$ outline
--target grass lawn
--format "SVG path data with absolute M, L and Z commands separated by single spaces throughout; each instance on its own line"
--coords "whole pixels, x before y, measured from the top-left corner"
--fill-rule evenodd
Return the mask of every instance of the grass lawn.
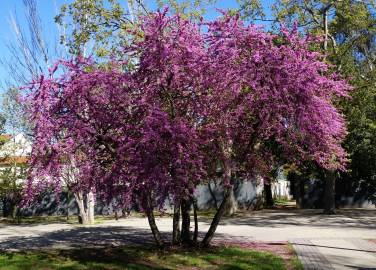
M 67 218 L 66 216 L 62 215 L 43 215 L 39 216 L 24 216 L 14 219 L 9 217 L 3 218 L 5 217 L 0 217 L 0 223 L 5 224 L 49 224 L 58 223 L 75 224 L 79 224 L 77 215 L 71 215 Z M 115 215 L 95 215 L 95 224 L 100 224 L 105 221 L 112 220 L 116 220 Z M 142 217 L 146 218 L 146 214 L 137 212 L 132 212 L 129 217 Z M 173 216 L 169 214 L 164 214 L 156 211 L 154 214 L 157 217 Z M 128 217 L 120 217 L 117 219 L 123 219 Z
M 248 249 L 233 247 L 220 247 L 197 251 L 198 250 L 176 250 L 158 251 L 152 248 L 134 247 L 121 247 L 117 248 L 95 249 L 58 250 L 15 252 L 0 252 L 0 270 L 51 270 L 55 269 L 66 270 L 84 270 L 109 269 L 113 270 L 122 269 L 142 270 L 149 269 L 159 270 L 164 269 L 195 270 L 201 269 L 216 270 L 242 270 L 248 269 L 263 270 L 295 269 L 294 264 L 290 263 L 288 268 L 282 258 L 270 253 L 255 251 Z
M 68 220 L 66 216 L 60 215 L 51 215 L 49 216 L 33 216 L 23 217 L 15 219 L 9 218 L 2 218 L 0 219 L 0 223 L 9 224 L 45 224 L 60 223 L 75 224 L 79 224 L 78 221 L 78 217 L 75 215 L 70 215 Z M 112 215 L 104 216 L 99 215 L 95 216 L 95 224 L 99 224 L 102 223 L 107 220 L 115 220 L 115 217 Z

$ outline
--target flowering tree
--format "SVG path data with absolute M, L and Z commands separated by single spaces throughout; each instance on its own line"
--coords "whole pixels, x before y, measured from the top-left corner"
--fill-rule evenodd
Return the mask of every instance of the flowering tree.
M 37 92 L 31 92 L 28 98 L 30 102 L 28 105 L 31 120 L 34 125 L 35 138 L 30 163 L 31 167 L 28 186 L 26 190 L 28 195 L 27 200 L 38 195 L 42 189 L 50 188 L 54 188 L 56 192 L 60 192 L 63 184 L 74 194 L 78 205 L 81 222 L 84 224 L 92 224 L 94 220 L 94 196 L 95 186 L 90 178 L 92 171 L 92 161 L 88 156 L 86 145 L 79 142 L 90 138 L 84 138 L 87 125 L 78 126 L 82 123 L 88 121 L 88 101 L 80 96 L 75 96 L 80 99 L 78 105 L 75 99 L 70 96 L 71 92 L 77 90 L 74 86 L 69 86 L 71 74 L 77 78 L 84 79 L 78 72 L 74 74 L 73 69 L 82 64 L 79 59 L 77 63 L 63 62 L 61 64 L 71 71 L 58 79 L 53 79 L 53 73 L 57 71 L 58 65 L 51 69 L 48 79 L 42 76 L 39 81 L 33 82 L 33 85 L 39 84 L 40 87 Z M 85 107 L 85 109 L 79 111 L 74 108 L 69 106 L 73 105 Z M 63 87 L 65 96 L 61 96 Z M 74 129 L 79 127 L 84 129 L 82 130 Z
M 298 163 L 303 160 L 313 160 L 323 167 L 329 169 L 344 169 L 346 154 L 340 144 L 346 134 L 344 121 L 341 115 L 332 104 L 333 98 L 346 96 L 350 87 L 335 74 L 331 73 L 328 66 L 322 62 L 320 54 L 309 51 L 309 38 L 301 39 L 296 30 L 291 33 L 283 29 L 278 37 L 261 31 L 254 26 L 246 26 L 237 18 L 227 17 L 221 20 L 209 24 L 208 39 L 208 53 L 211 60 L 211 74 L 215 74 L 211 79 L 213 92 L 208 103 L 210 105 L 208 126 L 215 131 L 213 137 L 223 169 L 223 182 L 226 187 L 223 201 L 212 223 L 208 233 L 203 241 L 205 245 L 209 244 L 221 216 L 226 209 L 226 203 L 231 199 L 233 178 L 243 174 L 256 173 L 266 176 L 271 170 L 276 161 L 280 160 Z
M 158 245 L 164 244 L 154 220 L 153 209 L 162 209 L 167 197 L 174 201 L 173 243 L 197 241 L 197 223 L 193 240 L 190 231 L 190 206 L 195 188 L 210 176 L 215 164 L 221 164 L 224 198 L 203 241 L 203 245 L 209 245 L 218 224 L 231 198 L 234 178 L 254 174 L 268 174 L 277 159 L 293 161 L 311 160 L 328 169 L 343 169 L 347 157 L 340 144 L 345 134 L 344 120 L 332 104 L 333 98 L 345 96 L 349 86 L 329 70 L 319 54 L 308 51 L 309 40 L 299 38 L 297 33 L 283 30 L 279 36 L 268 34 L 253 26 L 245 26 L 239 18 L 226 16 L 212 22 L 198 24 L 176 16 L 168 17 L 165 12 L 158 12 L 145 17 L 141 27 L 142 35 L 134 38 L 130 45 L 123 49 L 127 58 L 98 66 L 91 60 L 79 58 L 72 61 L 62 61 L 52 70 L 48 78 L 42 77 L 30 85 L 28 99 L 31 118 L 35 126 L 36 141 L 32 156 L 32 172 L 28 187 L 45 185 L 47 181 L 34 181 L 42 177 L 58 187 L 66 164 L 73 161 L 80 178 L 80 189 L 96 190 L 101 197 L 109 201 L 115 198 L 119 204 L 129 204 L 131 200 L 137 200 L 147 215 L 152 232 Z M 180 215 L 182 219 L 182 233 L 178 232 Z

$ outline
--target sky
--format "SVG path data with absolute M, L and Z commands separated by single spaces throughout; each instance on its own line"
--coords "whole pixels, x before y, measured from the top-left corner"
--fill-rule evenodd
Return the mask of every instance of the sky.
M 11 26 L 11 18 L 17 18 L 21 25 L 25 25 L 25 11 L 23 3 L 23 0 L 0 0 L 0 59 L 9 58 L 10 56 L 7 44 L 14 42 L 14 33 Z M 43 34 L 45 39 L 51 43 L 53 43 L 58 37 L 57 29 L 55 25 L 54 18 L 59 12 L 61 5 L 73 2 L 73 0 L 37 0 L 38 7 L 38 11 L 40 15 L 43 27 Z M 238 6 L 236 0 L 217 0 L 216 8 L 225 10 L 231 8 L 235 8 Z M 4 80 L 6 80 L 9 75 L 3 66 L 0 65 L 0 92 L 4 91 Z M 274 0 L 261 0 L 262 3 L 268 17 L 270 10 L 270 6 Z M 218 16 L 218 13 L 216 9 L 212 9 L 207 12 L 205 17 L 210 20 Z M 126 0 L 119 0 L 120 3 L 126 3 Z
M 0 0 L 0 58 L 2 59 L 10 57 L 9 51 L 7 44 L 15 41 L 15 37 L 13 29 L 11 25 L 11 18 L 17 18 L 21 26 L 26 24 L 25 19 L 25 10 L 23 0 Z M 43 34 L 45 39 L 49 40 L 54 39 L 57 37 L 56 33 L 57 29 L 55 26 L 54 18 L 59 11 L 60 6 L 65 3 L 69 2 L 71 0 L 37 0 L 38 7 L 38 11 L 40 15 L 43 27 Z M 1 88 L 5 87 L 4 86 L 4 80 L 7 79 L 7 72 L 4 67 L 0 64 L 0 78 Z

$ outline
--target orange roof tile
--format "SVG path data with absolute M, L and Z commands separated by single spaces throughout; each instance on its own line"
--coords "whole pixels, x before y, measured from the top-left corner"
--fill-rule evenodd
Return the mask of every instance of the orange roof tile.
M 12 135 L 8 134 L 0 134 L 0 140 L 8 140 L 12 138 Z
M 10 165 L 15 163 L 18 164 L 27 164 L 29 157 L 23 156 L 9 156 L 11 157 L 1 158 L 0 159 L 0 165 Z

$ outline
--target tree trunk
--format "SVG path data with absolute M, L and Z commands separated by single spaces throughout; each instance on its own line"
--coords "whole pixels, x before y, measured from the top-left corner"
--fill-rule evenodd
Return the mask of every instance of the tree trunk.
M 264 183 L 264 190 L 265 202 L 265 206 L 266 208 L 270 208 L 274 206 L 274 202 L 272 192 L 271 186 L 272 187 L 271 183 Z
M 153 211 L 153 208 L 150 199 L 147 199 L 147 205 L 143 208 L 147 211 L 146 212 L 148 219 L 149 225 L 156 243 L 158 247 L 162 247 L 164 246 L 164 242 L 162 238 L 156 223 Z
M 227 200 L 227 202 L 225 206 L 225 210 L 224 215 L 227 216 L 232 216 L 238 209 L 238 205 L 235 197 L 234 190 L 233 186 L 231 185 L 230 187 L 229 196 Z
M 69 205 L 70 201 L 69 190 L 67 190 L 67 196 L 66 211 L 66 219 L 68 223 L 69 220 Z
M 182 243 L 186 244 L 190 244 L 191 242 L 190 222 L 190 210 L 191 204 L 190 199 L 182 199 L 181 204 L 182 222 L 182 226 L 181 237 Z
M 322 213 L 330 215 L 331 214 L 335 214 L 335 185 L 336 173 L 333 171 L 328 171 L 326 174 L 325 184 L 324 197 L 324 212 Z
M 226 212 L 230 209 L 234 210 L 234 206 L 236 206 L 235 201 L 234 191 L 233 191 L 231 158 L 232 150 L 232 141 L 228 141 L 221 145 L 222 154 L 221 158 L 223 169 L 222 184 L 224 190 L 223 199 L 216 213 L 204 238 L 202 241 L 202 245 L 205 247 L 209 246 L 212 239 L 221 219 Z M 233 200 L 233 201 L 229 203 L 229 200 Z
M 328 17 L 327 12 L 328 14 L 327 10 L 325 10 L 322 15 L 323 17 L 324 34 L 324 40 L 323 47 L 325 54 L 327 53 L 328 49 L 328 33 L 329 35 L 328 26 Z
M 16 219 L 17 217 L 18 208 L 18 204 L 13 195 L 6 197 L 3 201 L 3 216 L 5 217 L 9 217 L 13 219 Z
M 212 239 L 219 223 L 223 215 L 225 214 L 227 206 L 228 206 L 228 202 L 233 192 L 233 187 L 231 184 L 231 177 L 232 171 L 229 163 L 228 160 L 224 160 L 223 165 L 223 176 L 224 192 L 223 199 L 212 221 L 208 231 L 207 232 L 202 242 L 202 245 L 206 247 L 209 246 Z
M 294 179 L 294 195 L 296 202 L 296 206 L 299 210 L 300 209 L 302 208 L 302 199 L 303 195 L 301 191 L 301 179 L 298 175 L 294 173 L 293 175 Z
M 197 209 L 198 209 L 197 206 L 197 199 L 195 198 L 193 198 L 193 203 L 194 219 L 194 224 L 195 224 L 193 237 L 193 241 L 196 245 L 197 242 L 198 236 L 198 224 Z
M 15 219 L 17 218 L 18 208 L 18 207 L 16 203 L 12 203 L 12 208 L 11 215 L 12 219 L 16 220 Z
M 211 183 L 209 180 L 208 185 L 208 189 L 210 194 L 212 198 L 216 209 L 218 210 L 218 201 L 211 187 Z
M 3 217 L 7 217 L 8 215 L 8 206 L 7 199 L 5 196 L 2 200 L 3 205 L 2 206 L 2 213 Z
M 87 194 L 87 198 L 86 205 L 87 203 L 87 208 L 88 224 L 93 225 L 94 223 L 94 219 L 95 201 L 95 196 L 93 192 L 91 191 Z
M 83 225 L 93 225 L 94 223 L 94 216 L 95 198 L 94 194 L 91 190 L 89 193 L 85 194 L 81 191 L 80 191 L 73 193 L 77 203 L 79 211 L 79 223 Z
M 130 214 L 130 210 L 127 208 L 123 208 L 122 211 L 122 216 L 120 217 L 124 218 L 129 216 Z
M 172 243 L 174 245 L 175 245 L 179 244 L 180 240 L 180 208 L 181 206 L 180 201 L 176 201 L 174 205 L 173 224 Z
M 87 225 L 89 221 L 88 214 L 85 208 L 84 196 L 83 195 L 81 191 L 77 192 L 74 193 L 74 194 L 79 211 L 79 223 L 83 225 Z
M 205 247 L 209 246 L 211 241 L 214 236 L 214 234 L 221 219 L 225 212 L 229 197 L 231 196 L 232 189 L 230 186 L 226 187 L 225 187 L 223 200 L 221 204 L 212 221 L 208 231 L 205 236 L 201 244 Z

